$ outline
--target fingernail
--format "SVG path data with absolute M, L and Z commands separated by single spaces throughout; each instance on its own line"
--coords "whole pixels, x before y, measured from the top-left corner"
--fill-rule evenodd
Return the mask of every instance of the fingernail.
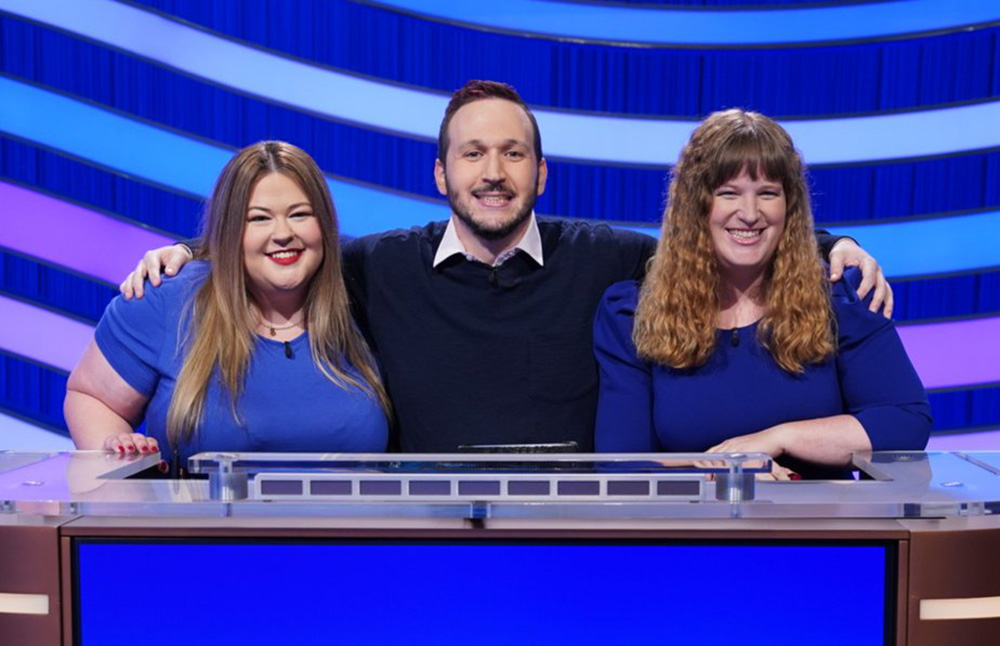
M 139 450 L 143 453 L 147 453 L 149 449 L 145 446 L 144 446 Z

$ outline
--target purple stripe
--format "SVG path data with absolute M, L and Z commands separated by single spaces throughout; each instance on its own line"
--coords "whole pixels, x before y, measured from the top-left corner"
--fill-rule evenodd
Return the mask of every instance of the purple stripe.
M 93 328 L 88 325 L 21 302 L 0 296 L 0 340 L 1 349 L 68 372 L 74 367 L 93 335 Z
M 145 251 L 173 243 L 174 239 L 78 206 L 8 183 L 0 182 L 0 201 L 4 218 L 4 226 L 0 228 L 0 246 L 115 284 L 119 283 L 134 267 Z
M 950 434 L 944 435 L 931 435 L 926 451 L 993 451 L 1000 450 L 1000 430 L 982 432 Z
M 926 388 L 931 389 L 989 383 L 1000 381 L 1000 316 L 980 319 L 899 327 L 899 334 L 916 369 Z

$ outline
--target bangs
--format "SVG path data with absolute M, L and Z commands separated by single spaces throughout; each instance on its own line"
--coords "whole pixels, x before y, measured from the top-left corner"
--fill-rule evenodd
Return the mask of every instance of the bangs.
M 793 186 L 800 171 L 796 162 L 797 156 L 789 141 L 783 141 L 781 137 L 756 123 L 752 122 L 743 124 L 716 148 L 715 159 L 708 161 L 706 182 L 707 187 L 713 191 L 720 186 L 737 177 L 745 170 L 752 180 L 756 181 L 761 178 L 771 181 L 781 183 L 786 190 Z

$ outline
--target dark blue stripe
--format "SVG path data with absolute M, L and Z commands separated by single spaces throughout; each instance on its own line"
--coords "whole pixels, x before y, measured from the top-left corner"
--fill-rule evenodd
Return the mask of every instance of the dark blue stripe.
M 68 434 L 62 411 L 68 375 L 43 367 L 15 356 L 0 352 L 0 379 L 5 385 L 0 391 L 0 409 L 11 412 L 30 421 Z
M 197 0 L 141 0 L 132 4 L 159 10 L 226 35 L 319 63 L 387 80 L 449 92 L 473 77 L 501 80 L 514 84 L 530 104 L 568 109 L 673 116 L 700 116 L 717 109 L 741 104 L 775 116 L 843 114 L 909 108 L 997 96 L 997 29 L 882 43 L 788 50 L 706 51 L 631 48 L 563 42 L 482 32 L 433 22 L 343 0 L 259 0 L 205 3 Z M 299 26 L 312 23 L 323 26 L 323 38 L 303 38 Z M 587 83 L 552 83 L 557 78 L 587 79 Z M 282 14 L 280 21 L 267 18 Z
M 30 301 L 47 308 L 95 324 L 112 298 L 118 293 L 117 287 L 108 286 L 87 278 L 25 257 L 0 248 L 0 292 L 18 299 Z M 80 242 L 93 247 L 91 240 Z M 96 247 L 93 253 L 101 253 Z

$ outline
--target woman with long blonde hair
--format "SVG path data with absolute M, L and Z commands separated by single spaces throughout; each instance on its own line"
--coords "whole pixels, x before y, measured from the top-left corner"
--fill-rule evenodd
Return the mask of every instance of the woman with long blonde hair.
M 831 288 L 818 255 L 803 163 L 788 134 L 774 121 L 760 114 L 736 109 L 712 114 L 696 129 L 673 170 L 659 244 L 644 281 L 618 283 L 607 290 L 595 320 L 595 347 L 601 378 L 596 444 L 600 451 L 766 452 L 782 464 L 774 469 L 775 477 L 844 475 L 854 451 L 924 448 L 931 423 L 926 395 L 890 321 L 870 311 L 856 295 L 856 272 L 850 271 Z
M 224 167 L 206 209 L 198 262 L 141 300 L 114 299 L 97 326 L 95 337 L 69 379 L 64 410 L 71 433 L 79 448 L 145 453 L 160 450 L 165 459 L 187 457 L 200 450 L 255 451 L 385 451 L 389 404 L 370 351 L 352 320 L 342 273 L 336 214 L 325 179 L 313 160 L 302 150 L 285 142 L 265 141 L 244 148 Z M 145 434 L 133 430 L 145 419 Z

